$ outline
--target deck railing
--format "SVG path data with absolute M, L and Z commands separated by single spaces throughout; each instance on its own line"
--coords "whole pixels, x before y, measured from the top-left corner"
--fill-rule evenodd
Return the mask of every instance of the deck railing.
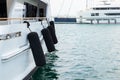
M 34 22 L 39 21 L 43 21 L 47 20 L 45 21 L 50 20 L 48 18 L 44 17 L 26 17 L 24 18 L 0 18 L 0 25 L 3 25 L 15 23 L 23 23 L 25 21 Z
M 44 17 L 26 17 L 24 18 L 0 18 L 0 21 L 9 20 L 32 20 L 39 19 L 44 20 L 48 18 Z

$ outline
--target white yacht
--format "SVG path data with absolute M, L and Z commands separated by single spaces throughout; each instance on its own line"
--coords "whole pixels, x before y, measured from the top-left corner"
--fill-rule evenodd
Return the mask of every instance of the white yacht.
M 45 64 L 44 52 L 47 48 L 44 44 L 45 42 L 43 34 L 40 31 L 44 29 L 51 24 L 48 23 L 51 21 L 50 16 L 50 4 L 49 0 L 0 0 L 0 80 L 29 80 L 32 73 L 33 72 L 39 67 Z M 39 41 L 40 39 L 40 43 Z M 43 54 L 42 52 L 43 50 Z M 34 48 L 35 47 L 37 48 Z M 39 54 L 36 54 L 37 53 Z M 42 60 L 44 61 L 41 61 Z
M 94 23 L 98 23 L 96 24 L 102 23 L 106 23 L 110 24 L 111 23 L 116 23 L 114 24 L 119 23 L 120 23 L 120 5 L 115 3 L 117 3 L 117 2 L 105 0 L 100 2 L 102 2 L 102 4 L 97 5 L 89 9 L 87 9 L 83 11 L 80 12 L 79 21 L 81 23 L 92 23 L 90 24 Z

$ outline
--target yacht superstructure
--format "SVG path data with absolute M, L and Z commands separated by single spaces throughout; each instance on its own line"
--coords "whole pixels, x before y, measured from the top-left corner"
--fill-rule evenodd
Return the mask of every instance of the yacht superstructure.
M 110 24 L 111 23 L 116 23 L 114 24 L 119 23 L 120 23 L 120 14 L 119 10 L 120 12 L 120 8 L 119 4 L 117 4 L 113 2 L 109 2 L 105 0 L 106 1 L 101 1 L 105 4 L 99 5 L 97 5 L 89 9 L 84 10 L 86 11 L 81 11 L 80 14 L 80 22 L 83 23 L 99 23 L 97 24 L 102 23 L 106 23 Z

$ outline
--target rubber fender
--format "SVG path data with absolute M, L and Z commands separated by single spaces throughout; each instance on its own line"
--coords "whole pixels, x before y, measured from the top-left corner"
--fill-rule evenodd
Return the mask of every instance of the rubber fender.
M 45 56 L 40 42 L 38 35 L 36 32 L 33 32 L 29 33 L 27 37 L 29 41 L 31 50 L 32 50 L 33 55 L 36 66 L 42 66 L 46 64 Z
M 43 28 L 41 32 L 42 34 L 44 39 L 48 52 L 56 51 L 55 50 L 55 48 L 54 43 L 50 34 L 50 33 L 49 29 L 45 28 L 44 29 Z
M 58 42 L 55 31 L 55 29 L 51 26 L 46 27 L 49 29 L 51 36 L 53 40 L 54 44 L 57 44 Z
M 54 21 L 51 21 L 49 22 L 51 26 L 55 29 Z

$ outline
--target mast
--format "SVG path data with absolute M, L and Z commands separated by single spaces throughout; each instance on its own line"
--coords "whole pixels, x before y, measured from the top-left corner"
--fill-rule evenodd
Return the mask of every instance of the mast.
M 88 9 L 88 0 L 86 0 L 86 9 Z

